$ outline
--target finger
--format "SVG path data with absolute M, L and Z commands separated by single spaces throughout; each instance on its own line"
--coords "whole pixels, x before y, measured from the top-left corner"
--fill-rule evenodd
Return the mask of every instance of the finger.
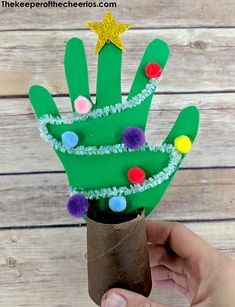
M 188 285 L 188 281 L 186 275 L 177 273 L 163 265 L 159 265 L 151 268 L 152 282 L 164 280 L 172 280 L 177 284 L 182 287 L 188 290 L 189 290 Z
M 128 97 L 129 98 L 134 96 L 142 90 L 149 81 L 149 79 L 144 72 L 145 72 L 145 68 L 148 63 L 153 62 L 154 62 L 160 65 L 162 69 L 163 70 L 169 57 L 170 52 L 169 49 L 168 45 L 163 41 L 159 39 L 155 39 L 148 45 L 145 51 L 137 71 Z M 149 98 L 150 100 L 151 102 L 151 98 Z
M 163 265 L 176 273 L 185 275 L 185 260 L 182 258 L 178 256 L 174 256 L 170 255 L 169 254 L 165 247 L 160 245 L 150 245 L 148 246 L 149 250 L 149 254 L 150 262 L 151 267 L 160 266 L 158 265 Z
M 185 297 L 190 301 L 191 301 L 190 291 L 178 285 L 175 281 L 171 280 L 163 280 L 161 281 L 155 281 L 154 286 L 157 288 L 166 290 L 174 292 L 179 294 Z
M 87 97 L 91 101 L 89 86 L 88 77 L 88 72 L 86 56 L 83 43 L 79 38 L 73 38 L 68 41 L 66 48 L 64 62 L 65 73 L 71 101 L 73 112 L 74 110 L 74 102 L 77 97 L 81 95 Z
M 129 93 L 128 98 L 129 99 L 133 97 L 137 94 L 142 91 L 145 87 L 149 80 L 145 73 L 145 68 L 148 63 L 153 62 L 157 63 L 161 66 L 162 70 L 163 70 L 169 57 L 169 53 L 170 53 L 168 45 L 163 41 L 159 39 L 155 39 L 148 45 L 145 51 L 137 71 Z M 138 107 L 141 120 L 142 120 L 142 125 L 138 124 L 144 129 L 146 125 L 147 120 L 151 102 L 154 92 L 153 94 L 146 98 L 143 104 Z
M 174 139 L 181 135 L 187 135 L 191 140 L 193 142 L 197 134 L 199 122 L 199 113 L 196 107 L 191 106 L 182 110 L 179 115 L 174 125 L 164 143 L 170 144 L 174 144 Z M 176 173 L 178 168 L 183 160 L 185 154 L 182 154 L 182 158 L 180 157 L 177 163 L 174 168 L 174 172 L 170 175 L 168 180 L 166 180 L 159 185 L 149 191 L 145 192 L 146 195 L 152 193 L 151 198 L 156 202 L 152 205 L 150 201 L 144 206 L 146 210 L 145 212 L 147 216 L 156 206 L 160 201 L 165 192 L 170 184 L 173 178 Z M 143 114 L 146 114 L 146 110 L 143 108 L 146 108 L 146 102 L 137 109 L 139 113 L 140 111 L 143 120 Z M 137 119 L 138 112 L 136 112 L 135 114 Z M 145 118 L 144 121 L 145 123 Z
M 102 108 L 106 106 L 111 104 L 115 104 L 122 101 L 121 88 L 121 72 L 122 54 L 122 50 L 117 47 L 111 43 L 106 44 L 105 48 L 102 48 L 98 56 L 97 84 L 96 87 L 96 105 L 98 108 Z
M 198 131 L 199 123 L 199 112 L 197 108 L 193 106 L 189 106 L 181 111 L 174 125 L 165 140 L 164 143 L 170 144 L 174 144 L 174 142 L 175 138 L 181 135 L 187 135 L 190 139 L 192 143 L 196 137 Z
M 184 258 L 189 258 L 193 255 L 198 257 L 202 256 L 203 258 L 210 248 L 208 244 L 202 239 L 197 235 L 180 223 L 170 222 L 147 221 L 147 235 L 148 241 L 157 244 L 167 245 L 178 255 Z
M 60 116 L 59 112 L 53 98 L 52 97 L 48 90 L 41 86 L 35 85 L 31 87 L 29 91 L 29 95 L 30 101 L 38 118 L 46 114 L 50 114 L 54 116 Z
M 101 307 L 112 307 L 116 306 L 125 307 L 143 307 L 147 306 L 152 307 L 169 307 L 169 306 L 156 303 L 143 296 L 139 294 L 122 289 L 118 289 L 116 288 L 108 291 L 103 297 L 101 303 Z

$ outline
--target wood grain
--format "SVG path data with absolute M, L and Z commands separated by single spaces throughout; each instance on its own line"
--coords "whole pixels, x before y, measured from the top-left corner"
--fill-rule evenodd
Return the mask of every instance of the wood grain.
M 0 231 L 0 283 L 1 295 L 0 306 L 29 307 L 90 307 L 95 306 L 88 296 L 87 289 L 86 256 L 86 228 L 62 228 Z M 228 255 L 235 258 L 235 254 L 234 245 L 235 245 L 234 232 L 235 222 L 219 223 L 199 223 L 187 224 L 187 226 L 207 240 L 213 246 Z M 153 290 L 151 297 L 161 302 L 167 302 L 176 306 L 187 306 L 186 302 L 179 297 L 158 291 Z
M 63 69 L 63 61 L 65 46 L 68 39 L 74 36 L 83 38 L 88 58 L 91 93 L 95 93 L 97 58 L 94 53 L 97 36 L 86 29 L 85 22 L 91 20 L 101 20 L 107 9 L 98 8 L 56 9 L 49 8 L 33 9 L 5 9 L 0 7 L 0 29 L 1 35 L 0 60 L 0 235 L 0 307 L 90 307 L 95 306 L 89 298 L 87 288 L 86 253 L 86 227 L 69 227 L 76 223 L 84 223 L 83 220 L 74 220 L 67 215 L 65 206 L 68 195 L 67 179 L 65 173 L 53 173 L 63 169 L 52 150 L 39 136 L 33 112 L 28 100 L 20 97 L 27 96 L 29 88 L 32 84 L 40 84 L 48 88 L 53 94 L 66 96 L 68 92 Z M 133 24 L 133 28 L 121 36 L 127 51 L 123 56 L 122 91 L 128 93 L 137 67 L 147 44 L 154 38 L 159 37 L 169 43 L 172 55 L 164 73 L 164 77 L 158 89 L 159 95 L 154 98 L 149 118 L 147 139 L 152 142 L 160 141 L 166 135 L 180 110 L 191 104 L 198 106 L 201 112 L 201 125 L 200 132 L 192 152 L 184 161 L 183 167 L 188 169 L 180 170 L 176 175 L 165 197 L 150 217 L 155 220 L 174 220 L 187 221 L 186 225 L 203 237 L 216 248 L 235 259 L 235 205 L 235 169 L 234 146 L 235 125 L 235 64 L 234 59 L 235 41 L 234 20 L 235 2 L 231 0 L 170 0 L 127 1 L 117 0 L 117 8 L 111 9 L 116 18 L 120 22 Z M 188 306 L 186 301 L 171 293 L 153 290 L 151 297 L 160 302 L 178 307 Z M 61 112 L 69 112 L 70 108 L 67 97 L 58 97 L 57 101 Z
M 218 1 L 202 0 L 195 1 L 189 0 L 175 0 L 171 1 L 160 0 L 156 1 L 152 0 L 144 1 L 134 0 L 130 1 L 120 0 L 116 0 L 117 6 L 110 8 L 118 21 L 125 23 L 131 23 L 135 27 L 141 28 L 172 27 L 192 27 L 207 26 L 211 27 L 222 26 L 234 26 L 234 1 L 228 0 L 216 0 Z M 80 7 L 78 8 L 56 8 L 22 9 L 16 8 L 7 9 L 1 8 L 0 13 L 0 30 L 13 29 L 13 30 L 24 29 L 70 29 L 85 28 L 85 21 L 94 20 L 100 20 L 104 15 L 108 8 L 92 8 Z M 42 2 L 48 2 L 45 0 Z M 110 3 L 111 1 L 105 1 Z
M 157 37 L 163 39 L 169 43 L 172 55 L 164 74 L 164 78 L 159 87 L 159 92 L 168 92 L 235 91 L 235 65 L 234 61 L 235 35 L 234 29 L 162 29 L 158 30 L 130 30 L 123 35 L 123 41 L 128 53 L 124 53 L 123 66 L 123 92 L 128 92 L 137 67 L 146 46 L 149 42 Z M 6 31 L 1 33 L 0 60 L 0 95 L 26 95 L 31 84 L 40 84 L 46 87 L 54 94 L 63 94 L 68 92 L 66 85 L 63 68 L 63 60 L 66 41 L 73 36 L 77 36 L 84 40 L 87 52 L 90 74 L 90 83 L 91 91 L 95 93 L 96 66 L 97 58 L 94 54 L 96 35 L 87 30 L 66 31 L 36 31 L 32 32 L 18 31 Z
M 235 146 L 234 142 L 235 128 L 234 124 L 235 120 L 234 104 L 235 98 L 235 94 L 203 94 L 189 95 L 158 95 L 154 97 L 147 128 L 147 140 L 153 143 L 163 140 L 169 131 L 180 110 L 189 105 L 194 104 L 201 110 L 201 123 L 198 137 L 195 143 L 192 151 L 184 161 L 182 167 L 202 167 L 235 166 Z M 37 124 L 30 104 L 27 99 L 0 99 L 0 156 L 1 166 L 0 173 L 11 173 L 41 171 L 52 171 L 63 170 L 62 166 L 54 153 L 50 147 L 40 136 L 37 129 Z M 55 98 L 62 112 L 67 111 L 70 107 L 69 98 Z
M 172 183 L 165 196 L 157 208 L 150 216 L 151 219 L 170 220 L 202 220 L 225 219 L 235 218 L 235 169 L 205 169 L 203 170 L 184 170 L 177 173 Z M 68 197 L 68 188 L 66 174 L 35 174 L 33 175 L 26 175 L 4 176 L 0 177 L 1 182 L 0 191 L 0 215 L 1 227 L 10 227 L 38 225 L 46 225 L 73 224 L 79 222 L 84 223 L 84 220 L 76 220 L 67 215 L 66 204 Z

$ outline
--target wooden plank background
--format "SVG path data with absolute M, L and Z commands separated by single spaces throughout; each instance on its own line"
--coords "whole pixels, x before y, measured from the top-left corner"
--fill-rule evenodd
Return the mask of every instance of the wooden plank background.
M 29 87 L 33 84 L 45 85 L 55 97 L 61 112 L 70 112 L 70 106 L 63 69 L 63 58 L 66 41 L 74 35 L 84 39 L 88 58 L 91 92 L 95 95 L 95 86 L 97 59 L 94 55 L 96 36 L 84 27 L 84 23 L 89 20 L 96 21 L 103 17 L 105 9 L 80 8 L 76 9 L 8 9 L 0 7 L 0 14 L 0 196 L 0 307 L 40 306 L 51 307 L 90 307 L 94 306 L 87 293 L 86 258 L 86 226 L 82 220 L 76 221 L 66 215 L 65 205 L 68 194 L 67 181 L 61 165 L 52 151 L 38 135 L 37 126 L 27 95 Z M 122 85 L 124 97 L 128 92 L 136 69 L 147 43 L 156 37 L 166 40 L 171 47 L 171 57 L 158 90 L 158 94 L 154 97 L 149 118 L 147 137 L 150 142 L 157 142 L 162 140 L 169 130 L 180 110 L 187 105 L 194 104 L 201 110 L 201 124 L 200 131 L 192 152 L 186 159 L 163 200 L 150 218 L 180 221 L 203 237 L 216 248 L 235 259 L 235 154 L 234 138 L 235 134 L 235 24 L 234 20 L 235 4 L 233 0 L 220 0 L 216 1 L 204 0 L 161 0 L 131 1 L 117 0 L 117 8 L 111 9 L 118 21 L 132 23 L 133 27 L 122 36 L 127 50 L 123 57 L 123 68 Z M 186 301 L 178 296 L 153 289 L 151 296 L 161 302 L 177 306 L 188 306 Z

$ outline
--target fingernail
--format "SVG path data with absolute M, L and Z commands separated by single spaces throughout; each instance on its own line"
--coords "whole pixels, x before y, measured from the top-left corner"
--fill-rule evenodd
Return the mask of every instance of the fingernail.
M 106 299 L 105 306 L 106 307 L 126 307 L 126 303 L 125 299 L 121 296 L 117 294 L 112 294 Z

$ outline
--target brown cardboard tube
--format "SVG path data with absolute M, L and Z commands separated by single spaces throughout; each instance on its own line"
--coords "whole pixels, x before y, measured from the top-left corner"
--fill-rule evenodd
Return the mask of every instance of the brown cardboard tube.
M 122 288 L 141 294 L 147 297 L 150 293 L 152 285 L 148 251 L 147 246 L 146 229 L 144 209 L 132 219 L 128 221 L 116 224 L 106 224 L 98 222 L 87 216 L 87 242 L 88 274 L 88 279 L 89 295 L 96 304 L 100 305 L 103 294 L 108 290 L 115 287 Z

